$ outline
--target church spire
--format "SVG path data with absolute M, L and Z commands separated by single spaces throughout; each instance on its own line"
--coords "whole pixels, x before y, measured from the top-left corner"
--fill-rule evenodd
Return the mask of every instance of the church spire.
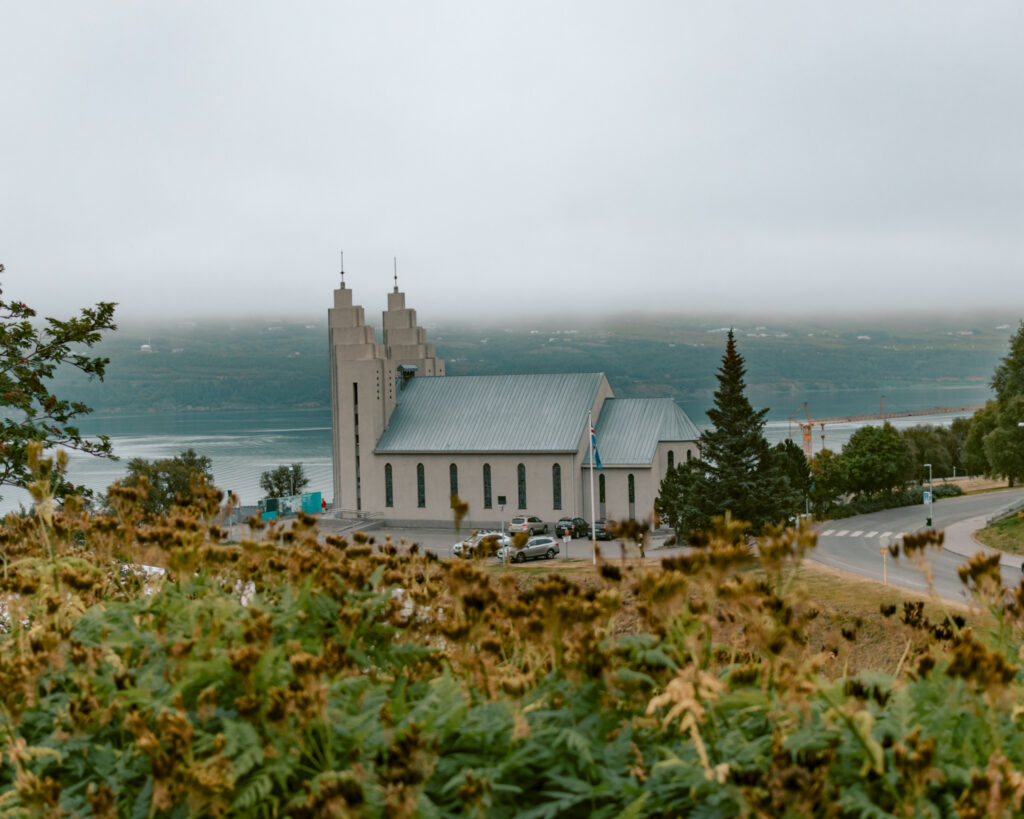
M 344 255 L 343 251 L 340 251 L 341 261 L 341 268 L 340 272 L 341 280 L 340 288 L 345 290 L 344 271 Z
M 393 257 L 394 261 L 394 287 L 393 291 L 395 294 L 399 292 L 397 281 L 397 257 Z

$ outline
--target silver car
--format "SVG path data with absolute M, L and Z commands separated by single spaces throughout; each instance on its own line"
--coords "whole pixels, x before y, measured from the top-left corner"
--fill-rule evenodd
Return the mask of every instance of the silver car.
M 520 563 L 528 559 L 535 559 L 544 558 L 551 559 L 560 553 L 561 543 L 551 536 L 536 536 L 530 538 L 523 547 L 517 549 L 513 544 L 498 550 L 497 556 L 503 560 L 507 558 L 512 562 Z

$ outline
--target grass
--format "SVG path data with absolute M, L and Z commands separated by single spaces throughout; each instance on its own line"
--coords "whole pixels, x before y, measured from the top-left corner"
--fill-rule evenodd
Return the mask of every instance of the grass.
M 911 648 L 922 646 L 925 640 L 920 632 L 912 632 L 899 619 L 904 603 L 921 601 L 924 605 L 924 616 L 934 623 L 943 621 L 949 613 L 961 615 L 977 630 L 983 627 L 985 619 L 982 614 L 892 585 L 885 585 L 805 561 L 799 568 L 794 579 L 794 593 L 816 606 L 821 612 L 807 636 L 808 653 L 828 652 L 835 647 L 841 647 L 834 662 L 827 664 L 822 673 L 831 678 L 867 670 L 877 670 L 892 674 L 899 668 L 908 670 L 904 654 Z M 508 567 L 523 587 L 528 587 L 542 577 L 552 574 L 566 575 L 585 588 L 598 582 L 597 572 L 590 560 L 573 559 Z M 631 598 L 626 596 L 614 630 L 620 634 L 633 633 L 639 629 L 639 620 Z M 888 618 L 881 614 L 882 604 L 896 604 L 897 614 Z M 660 558 L 648 557 L 645 563 L 652 567 L 659 565 Z M 855 631 L 855 638 L 850 640 L 842 636 L 843 629 Z M 491 565 L 490 570 L 497 572 L 505 571 L 501 565 Z M 621 565 L 617 558 L 608 562 Z M 635 565 L 640 562 L 634 559 L 627 562 Z
M 1017 515 L 1013 515 L 995 522 L 988 526 L 975 532 L 974 537 L 981 543 L 991 548 L 1016 554 L 1024 554 L 1024 521 Z

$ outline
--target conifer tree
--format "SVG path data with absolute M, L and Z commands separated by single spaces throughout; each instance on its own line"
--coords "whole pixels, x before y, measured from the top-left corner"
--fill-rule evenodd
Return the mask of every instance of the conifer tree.
M 720 388 L 715 392 L 713 407 L 706 412 L 713 426 L 702 433 L 700 440 L 701 455 L 713 487 L 712 497 L 719 514 L 729 510 L 734 518 L 749 522 L 756 529 L 776 515 L 772 512 L 777 493 L 777 476 L 769 445 L 764 435 L 766 409 L 754 410 L 745 393 L 745 363 L 737 349 L 734 334 L 730 328 L 725 352 L 717 376 Z
M 734 333 L 730 329 L 721 366 L 717 373 L 720 388 L 715 392 L 713 407 L 706 412 L 713 426 L 701 433 L 700 442 L 701 459 L 670 470 L 661 484 L 657 507 L 682 539 L 704 526 L 715 516 L 730 512 L 733 518 L 748 522 L 756 532 L 767 522 L 782 520 L 796 511 L 804 489 L 787 477 L 785 463 L 789 455 L 783 448 L 776 457 L 763 434 L 767 409 L 754 410 L 745 393 L 745 364 L 736 347 Z

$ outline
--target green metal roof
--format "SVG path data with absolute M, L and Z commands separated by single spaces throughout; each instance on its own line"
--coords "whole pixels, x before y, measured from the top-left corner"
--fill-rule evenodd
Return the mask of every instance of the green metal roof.
M 603 373 L 475 376 L 413 377 L 401 391 L 388 427 L 377 443 L 375 452 L 570 452 L 578 448 L 586 427 L 588 410 L 592 407 L 604 378 Z
M 604 402 L 600 416 L 595 425 L 598 454 L 603 465 L 645 465 L 653 462 L 658 443 L 662 441 L 696 441 L 699 437 L 699 431 L 681 408 L 670 398 L 656 399 L 609 399 Z M 589 465 L 589 447 L 582 460 L 584 465 Z

